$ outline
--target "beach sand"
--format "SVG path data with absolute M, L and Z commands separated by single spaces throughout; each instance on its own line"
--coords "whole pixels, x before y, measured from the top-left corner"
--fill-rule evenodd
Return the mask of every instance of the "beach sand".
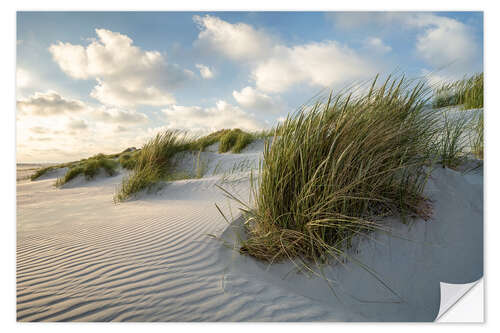
M 215 185 L 219 184 L 248 202 L 249 194 L 249 168 L 256 168 L 263 149 L 263 141 L 253 143 L 240 154 L 218 154 L 215 147 L 201 155 L 209 161 L 204 178 L 170 182 L 150 193 L 142 193 L 135 199 L 119 204 L 113 203 L 113 196 L 126 170 L 113 177 L 100 176 L 89 182 L 80 176 L 59 189 L 53 186 L 57 177 L 63 175 L 63 171 L 51 172 L 37 180 L 19 179 L 17 183 L 17 320 L 22 321 L 434 321 L 439 311 L 440 297 L 439 282 L 466 283 L 478 280 L 483 274 L 483 177 L 482 168 L 466 174 L 443 168 L 435 168 L 425 190 L 433 205 L 433 217 L 428 221 L 415 219 L 403 224 L 394 217 L 383 222 L 392 229 L 392 235 L 376 231 L 360 241 L 347 263 L 326 266 L 323 270 L 324 277 L 313 277 L 297 272 L 291 262 L 268 265 L 230 249 L 237 233 L 241 233 L 241 220 L 237 203 L 229 201 Z M 193 156 L 185 156 L 180 167 L 191 165 Z M 229 223 L 218 212 L 215 203 L 220 206 Z M 225 243 L 208 235 L 221 236 Z

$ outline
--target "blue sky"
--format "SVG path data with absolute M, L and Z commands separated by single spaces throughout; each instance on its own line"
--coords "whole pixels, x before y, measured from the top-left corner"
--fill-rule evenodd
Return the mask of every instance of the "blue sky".
M 254 130 L 271 126 L 323 89 L 338 89 L 351 82 L 369 79 L 377 73 L 403 72 L 413 77 L 424 75 L 430 84 L 444 80 L 456 79 L 483 70 L 483 16 L 481 12 L 359 12 L 353 13 L 327 12 L 17 12 L 17 161 L 22 162 L 67 161 L 86 157 L 99 152 L 118 152 L 130 146 L 140 146 L 151 136 L 167 128 L 185 129 L 197 133 L 206 133 L 220 128 L 237 127 Z

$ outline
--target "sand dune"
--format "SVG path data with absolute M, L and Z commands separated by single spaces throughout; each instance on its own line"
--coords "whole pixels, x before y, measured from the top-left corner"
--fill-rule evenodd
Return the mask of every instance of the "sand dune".
M 38 181 L 20 180 L 17 186 L 17 320 L 23 321 L 433 321 L 439 310 L 439 282 L 464 283 L 475 281 L 482 276 L 482 224 L 483 219 L 482 168 L 467 175 L 448 169 L 436 169 L 425 191 L 434 201 L 434 217 L 431 221 L 415 220 L 408 225 L 392 220 L 385 221 L 393 228 L 393 236 L 375 232 L 369 239 L 360 240 L 359 249 L 353 256 L 375 271 L 393 292 L 352 260 L 344 265 L 333 265 L 325 269 L 325 276 L 333 280 L 336 297 L 323 279 L 295 273 L 293 263 L 281 263 L 270 267 L 249 257 L 244 257 L 208 235 L 220 236 L 230 242 L 241 223 L 236 204 L 230 202 L 214 184 L 220 184 L 245 199 L 249 193 L 248 169 L 257 166 L 263 145 L 261 141 L 253 144 L 240 154 L 216 154 L 214 149 L 202 154 L 209 162 L 204 178 L 170 182 L 153 193 L 144 193 L 130 201 L 114 205 L 112 197 L 125 172 L 113 177 L 102 177 L 90 182 L 76 180 L 60 190 L 53 186 L 57 172 Z M 228 224 L 216 209 L 216 202 L 233 223 Z M 189 165 L 191 157 L 186 156 L 180 166 Z

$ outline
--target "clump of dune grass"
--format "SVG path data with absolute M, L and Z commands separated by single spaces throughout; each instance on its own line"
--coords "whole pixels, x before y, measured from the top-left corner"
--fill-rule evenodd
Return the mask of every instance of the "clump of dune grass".
M 36 172 L 30 176 L 30 180 L 33 181 L 39 178 L 48 172 L 57 168 L 56 166 L 47 166 L 49 167 L 44 167 L 36 170 Z
M 116 170 L 119 164 L 118 162 L 112 159 L 104 158 L 99 158 L 95 159 L 91 159 L 85 164 L 84 173 L 87 179 L 91 179 L 95 177 L 101 168 L 107 176 L 112 176 L 116 174 Z
M 244 132 L 241 133 L 240 132 L 232 148 L 232 152 L 235 153 L 239 153 L 247 146 L 254 141 L 254 137 L 251 134 Z
M 84 167 L 80 165 L 78 165 L 70 168 L 63 177 L 57 179 L 55 185 L 56 186 L 61 186 L 65 184 L 84 172 Z
M 135 166 L 130 175 L 124 178 L 122 182 L 121 187 L 115 197 L 116 202 L 125 200 L 134 194 L 145 189 L 150 189 L 156 182 L 163 180 L 168 180 L 168 176 L 174 166 L 172 157 L 178 152 L 186 150 L 189 144 L 185 137 L 177 131 L 172 130 L 168 130 L 163 133 L 157 135 L 143 146 L 137 156 Z
M 234 153 L 238 153 L 242 151 L 245 147 L 256 139 L 256 136 L 238 129 L 234 129 L 225 133 L 220 139 L 219 149 L 219 153 L 224 153 L 230 151 Z
M 117 163 L 114 163 L 114 159 L 120 158 L 123 155 L 131 154 L 133 157 L 135 152 L 124 152 L 120 153 L 108 154 L 99 153 L 93 156 L 88 158 L 84 158 L 78 161 L 75 161 L 57 164 L 39 169 L 30 177 L 32 181 L 37 179 L 49 171 L 58 169 L 63 168 L 73 168 L 79 166 L 88 167 L 87 175 L 90 176 L 93 174 L 95 167 L 104 169 L 105 172 L 109 175 L 114 175 L 116 170 Z M 95 160 L 99 161 L 97 166 L 93 161 Z M 91 162 L 89 166 L 85 165 L 89 162 Z M 132 164 L 132 161 L 128 162 Z
M 197 151 L 201 151 L 203 152 L 206 148 L 207 147 L 220 141 L 221 137 L 225 135 L 227 133 L 231 131 L 230 129 L 222 129 L 197 139 L 190 143 L 189 148 L 190 150 Z
M 468 130 L 468 127 L 470 123 L 470 118 L 466 114 L 454 113 L 451 117 L 447 112 L 443 112 L 443 117 L 441 131 L 440 129 L 437 150 L 438 148 L 438 162 L 444 167 L 455 169 L 465 160 L 466 156 L 467 143 L 465 134 Z
M 195 171 L 195 178 L 199 178 L 198 179 L 202 178 L 206 171 L 208 166 L 208 160 L 204 159 L 203 159 L 201 155 L 202 151 L 200 150 L 197 155 L 196 162 L 193 168 Z
M 471 151 L 475 156 L 475 157 L 479 159 L 483 159 L 484 155 L 484 113 L 480 113 L 475 116 L 472 123 L 471 136 L 470 143 L 471 141 Z
M 219 145 L 219 153 L 224 153 L 230 151 L 233 147 L 238 139 L 238 138 L 242 132 L 240 129 L 234 129 L 226 133 L 221 137 Z
M 102 169 L 107 176 L 112 176 L 116 174 L 116 170 L 118 167 L 119 163 L 113 159 L 107 158 L 107 155 L 102 154 L 98 154 L 89 158 L 76 163 L 67 164 L 68 170 L 64 176 L 60 178 L 56 181 L 56 186 L 60 186 L 67 183 L 81 174 L 85 175 L 86 180 L 90 180 L 94 178 L 98 173 Z
M 134 152 L 128 152 L 120 154 L 119 158 L 119 162 L 121 166 L 125 169 L 131 170 L 134 169 L 135 165 L 136 165 L 137 157 L 140 151 L 136 151 Z
M 192 151 L 204 151 L 209 146 L 219 141 L 219 153 L 231 152 L 238 153 L 250 143 L 257 139 L 268 137 L 272 135 L 269 130 L 264 130 L 256 132 L 246 132 L 236 128 L 237 129 L 222 129 L 197 139 L 189 143 L 188 149 Z
M 464 109 L 483 108 L 483 82 L 484 74 L 480 73 L 471 76 L 467 78 L 449 83 L 444 83 L 435 89 L 435 96 L 433 100 L 433 107 L 438 108 L 457 105 L 462 105 Z
M 257 178 L 252 180 L 253 203 L 244 203 L 225 190 L 226 194 L 240 203 L 246 220 L 245 225 L 247 237 L 240 247 L 240 252 L 271 263 L 286 258 L 320 263 L 331 259 L 342 260 L 354 236 L 384 228 L 377 223 L 381 218 L 391 215 L 399 216 L 404 220 L 411 216 L 429 217 L 429 205 L 422 192 L 430 171 L 427 167 L 435 154 L 435 141 L 438 131 L 435 113 L 422 111 L 430 95 L 423 82 L 415 82 L 402 78 L 393 80 L 389 77 L 381 87 L 376 87 L 376 78 L 367 94 L 344 94 L 319 100 L 311 105 L 305 105 L 276 128 L 272 142 L 266 142 Z

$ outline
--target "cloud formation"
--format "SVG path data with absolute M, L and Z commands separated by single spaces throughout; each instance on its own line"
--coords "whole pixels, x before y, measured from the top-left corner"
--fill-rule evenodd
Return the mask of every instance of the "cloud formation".
M 431 13 L 409 12 L 341 12 L 339 13 L 330 13 L 329 16 L 338 27 L 345 29 L 354 29 L 372 27 L 379 30 L 394 31 L 416 31 L 415 49 L 419 57 L 435 68 L 449 66 L 447 70 L 449 75 L 454 70 L 459 77 L 464 73 L 477 70 L 475 66 L 478 62 L 478 43 L 471 27 L 455 19 Z
M 216 17 L 207 15 L 203 17 L 195 16 L 194 19 L 200 30 L 196 44 L 208 48 L 236 61 L 247 61 L 252 68 L 251 76 L 259 90 L 263 92 L 276 93 L 285 91 L 292 86 L 299 83 L 304 83 L 315 86 L 328 87 L 354 80 L 368 78 L 378 71 L 378 66 L 369 59 L 346 46 L 334 41 L 316 42 L 289 47 L 274 39 L 264 32 L 244 23 L 231 24 Z
M 393 48 L 385 44 L 382 40 L 382 39 L 375 37 L 368 37 L 364 42 L 364 47 L 368 49 L 382 54 L 390 52 Z
M 285 91 L 293 85 L 303 82 L 313 86 L 330 87 L 351 81 L 363 79 L 370 77 L 377 73 L 378 66 L 352 49 L 335 41 L 327 41 L 320 43 L 312 43 L 290 47 L 280 47 L 276 48 L 274 56 L 258 64 L 252 74 L 258 88 L 263 91 L 276 93 Z
M 435 16 L 431 16 L 421 23 L 425 25 L 425 30 L 417 36 L 416 49 L 421 57 L 428 63 L 436 67 L 448 65 L 455 62 L 462 66 L 469 66 L 474 61 L 477 54 L 477 42 L 468 26 L 456 20 L 448 18 Z
M 144 51 L 134 45 L 132 39 L 125 35 L 104 29 L 96 29 L 97 39 L 93 40 L 89 45 L 85 46 L 61 42 L 51 45 L 49 49 L 53 59 L 66 74 L 76 79 L 96 79 L 98 83 L 91 92 L 91 96 L 105 104 L 114 106 L 127 107 L 138 105 L 150 105 L 161 106 L 176 103 L 171 91 L 193 76 L 192 72 L 185 70 L 174 64 L 167 63 L 165 56 L 158 51 Z
M 38 92 L 28 98 L 18 100 L 16 104 L 18 112 L 22 115 L 49 116 L 74 113 L 83 111 L 88 108 L 84 103 L 78 100 L 71 100 L 63 97 L 55 91 L 49 91 L 44 93 Z
M 30 131 L 37 134 L 46 134 L 51 133 L 51 130 L 45 127 L 40 126 L 36 126 L 31 128 L 30 127 Z
M 196 64 L 196 66 L 199 70 L 200 71 L 200 75 L 205 79 L 210 79 L 214 78 L 215 74 L 215 71 L 209 67 L 202 64 Z
M 247 24 L 243 23 L 232 24 L 221 19 L 210 15 L 201 16 L 195 15 L 193 19 L 200 31 L 198 39 L 195 43 L 196 46 L 203 47 L 223 54 L 233 60 L 253 61 L 256 59 L 268 56 L 272 50 L 273 46 L 273 40 L 265 31 L 258 30 Z
M 91 112 L 92 118 L 98 121 L 116 124 L 143 124 L 148 122 L 149 118 L 145 114 L 132 111 L 113 108 L 109 109 L 104 107 L 99 107 Z
M 70 119 L 70 120 L 67 124 L 67 128 L 71 130 L 84 130 L 88 128 L 89 127 L 87 121 L 86 121 L 82 119 Z
M 31 75 L 28 71 L 21 67 L 17 67 L 16 70 L 16 86 L 19 90 L 20 89 L 28 87 L 32 84 L 33 80 L 32 76 Z
M 198 132 L 208 132 L 223 128 L 238 128 L 251 131 L 261 129 L 266 126 L 251 115 L 245 112 L 241 109 L 222 100 L 219 100 L 214 107 L 203 108 L 198 106 L 184 106 L 174 105 L 162 110 L 166 116 L 167 128 L 184 129 L 189 129 Z
M 248 86 L 239 91 L 233 91 L 232 95 L 238 103 L 240 105 L 246 109 L 269 112 L 278 112 L 282 110 L 283 106 L 277 103 L 273 98 L 266 94 L 261 92 L 254 88 Z

